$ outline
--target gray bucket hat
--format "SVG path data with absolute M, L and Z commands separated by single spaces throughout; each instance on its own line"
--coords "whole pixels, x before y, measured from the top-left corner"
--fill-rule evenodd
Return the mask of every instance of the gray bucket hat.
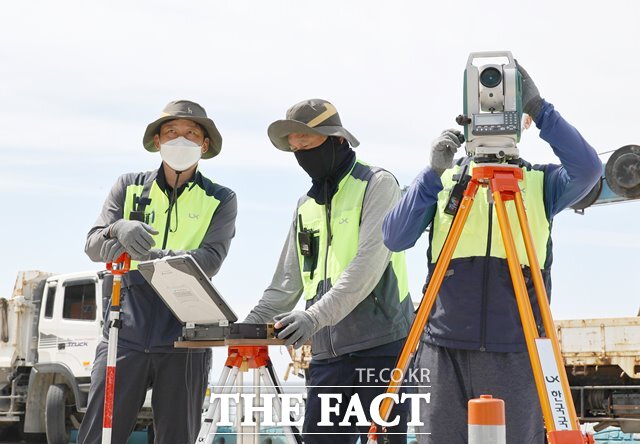
M 222 137 L 218 131 L 213 121 L 207 117 L 205 109 L 197 103 L 186 100 L 173 101 L 166 105 L 160 117 L 156 120 L 148 125 L 144 134 L 143 141 L 143 145 L 146 150 L 152 152 L 158 151 L 154 144 L 153 137 L 159 133 L 160 126 L 165 122 L 176 119 L 185 119 L 193 121 L 202 126 L 206 132 L 209 139 L 209 148 L 202 156 L 203 159 L 212 158 L 220 153 L 222 144 Z
M 287 110 L 285 120 L 278 120 L 272 123 L 268 129 L 268 135 L 274 146 L 283 151 L 292 151 L 288 141 L 288 135 L 292 133 L 317 134 L 327 136 L 335 136 L 344 137 L 352 147 L 357 147 L 360 143 L 350 132 L 343 127 L 338 113 L 336 109 L 330 102 L 320 99 L 309 99 L 296 104 Z

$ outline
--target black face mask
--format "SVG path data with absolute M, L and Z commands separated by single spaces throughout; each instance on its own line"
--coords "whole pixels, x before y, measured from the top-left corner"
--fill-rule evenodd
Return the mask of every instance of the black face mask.
M 331 199 L 337 190 L 339 182 L 348 172 L 355 162 L 355 153 L 351 148 L 346 140 L 341 141 L 336 137 L 330 137 L 324 143 L 317 147 L 312 149 L 298 151 L 294 153 L 299 164 L 312 178 L 312 186 L 307 195 L 312 198 L 320 205 L 325 204 L 325 201 Z
M 319 180 L 332 177 L 336 164 L 336 155 L 333 138 L 329 136 L 322 144 L 315 148 L 296 151 L 294 154 L 298 163 L 307 173 L 312 179 Z

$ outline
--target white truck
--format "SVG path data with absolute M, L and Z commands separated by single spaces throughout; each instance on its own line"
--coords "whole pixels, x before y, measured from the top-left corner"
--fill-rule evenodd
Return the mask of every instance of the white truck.
M 619 426 L 624 433 L 640 433 L 640 317 L 626 317 L 559 321 L 555 323 L 565 365 L 572 389 L 575 406 L 581 421 L 594 423 L 594 430 L 598 431 L 610 426 Z
M 49 444 L 68 444 L 71 430 L 77 428 L 86 409 L 91 370 L 97 344 L 101 336 L 104 308 L 106 304 L 102 294 L 109 294 L 111 286 L 111 275 L 105 272 L 86 272 L 56 275 L 35 271 L 19 272 L 11 298 L 0 298 L 0 440 L 6 435 L 15 435 L 16 430 L 23 439 L 43 441 L 44 436 Z M 149 409 L 142 409 L 137 428 L 143 429 L 151 424 L 151 414 Z

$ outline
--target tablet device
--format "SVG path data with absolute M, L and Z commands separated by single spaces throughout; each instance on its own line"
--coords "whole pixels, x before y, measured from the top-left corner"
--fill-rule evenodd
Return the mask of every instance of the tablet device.
M 137 269 L 179 320 L 186 324 L 215 324 L 237 322 L 237 316 L 215 288 L 210 280 L 191 255 L 181 255 L 179 256 L 167 256 L 161 259 L 140 262 Z

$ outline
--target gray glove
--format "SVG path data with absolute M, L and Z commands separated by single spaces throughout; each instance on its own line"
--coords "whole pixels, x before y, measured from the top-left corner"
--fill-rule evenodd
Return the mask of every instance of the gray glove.
M 458 149 L 462 144 L 464 137 L 460 131 L 453 129 L 449 129 L 443 131 L 439 137 L 432 141 L 430 156 L 430 163 L 431 167 L 440 177 L 446 169 L 451 168 L 454 156 Z
M 293 345 L 294 348 L 299 348 L 306 343 L 317 330 L 318 328 L 317 324 L 314 320 L 311 315 L 304 311 L 293 311 L 280 314 L 274 317 L 276 328 L 287 327 L 278 333 L 278 337 L 285 339 L 285 346 Z
M 115 238 L 120 241 L 126 252 L 130 254 L 133 260 L 148 254 L 150 249 L 156 244 L 151 235 L 155 235 L 159 232 L 149 225 L 141 222 L 122 219 L 117 221 L 111 226 L 110 233 L 110 237 Z
M 153 248 L 143 254 L 133 253 L 130 254 L 131 259 L 135 261 L 145 261 L 155 259 L 156 259 L 163 256 L 157 253 L 161 251 L 162 250 L 153 249 Z
M 137 261 L 143 261 L 159 259 L 171 254 L 172 255 L 176 255 L 188 253 L 187 251 L 177 250 L 172 250 L 164 249 L 166 250 L 152 248 L 145 253 L 140 255 L 136 254 L 131 255 L 131 259 Z
M 118 239 L 112 238 L 110 239 L 106 239 L 101 248 L 100 255 L 101 260 L 106 263 L 114 262 L 116 260 L 125 252 L 125 249 Z
M 539 114 L 544 103 L 544 101 L 541 97 L 537 87 L 527 72 L 521 64 L 517 64 L 518 69 L 522 77 L 522 95 L 523 111 L 530 116 L 535 122 Z

